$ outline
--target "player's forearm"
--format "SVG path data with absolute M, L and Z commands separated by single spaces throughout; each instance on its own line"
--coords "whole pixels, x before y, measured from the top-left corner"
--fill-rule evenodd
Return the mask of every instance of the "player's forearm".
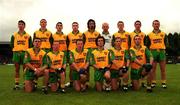
M 99 69 L 99 67 L 95 64 L 92 66 L 97 69 Z
M 144 65 L 140 63 L 138 59 L 135 59 L 134 62 L 140 66 L 142 66 Z
M 27 66 L 25 67 L 27 67 L 32 70 L 33 70 L 37 69 L 29 63 L 24 64 Z
M 89 64 L 89 62 L 87 62 L 84 67 L 86 70 L 88 68 Z
M 65 69 L 66 68 L 66 64 L 65 64 L 61 67 Z
M 119 66 L 115 61 L 114 59 L 112 62 L 114 66 L 115 65 L 116 68 L 119 68 Z
M 49 67 L 47 65 L 43 65 L 45 66 L 41 67 L 42 70 L 44 70 Z
M 79 71 L 80 68 L 74 63 L 72 63 L 72 66 L 77 70 L 75 71 Z
M 57 69 L 55 66 L 51 65 L 50 68 L 53 69 Z
M 108 64 L 107 68 L 110 68 L 111 66 L 111 64 Z

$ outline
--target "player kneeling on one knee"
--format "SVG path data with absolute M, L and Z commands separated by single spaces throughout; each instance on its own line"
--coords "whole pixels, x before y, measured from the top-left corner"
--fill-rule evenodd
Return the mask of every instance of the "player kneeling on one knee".
M 151 86 L 150 87 L 151 83 L 150 72 L 152 68 L 152 63 L 153 59 L 151 54 L 149 50 L 144 46 L 140 45 L 141 38 L 140 37 L 136 35 L 134 38 L 135 45 L 131 48 L 130 48 L 131 64 L 131 77 L 133 88 L 133 90 L 139 90 L 140 86 L 140 80 L 143 76 L 143 79 L 146 75 L 147 77 L 147 91 L 150 92 L 152 91 Z
M 55 92 L 57 91 L 61 91 L 59 92 L 65 93 L 65 75 L 66 61 L 66 57 L 64 52 L 59 51 L 59 42 L 53 42 L 52 49 L 52 51 L 47 54 L 48 64 L 50 69 L 49 70 L 49 76 L 50 76 L 49 80 L 51 88 L 51 91 Z
M 65 93 L 66 92 L 65 89 L 65 70 L 66 69 L 62 68 L 51 69 L 53 68 L 49 69 L 49 81 L 52 93 L 53 92 L 60 92 Z
M 48 72 L 49 72 L 46 68 L 48 67 L 47 64 L 46 52 L 45 52 L 42 50 L 40 50 L 41 40 L 39 38 L 35 38 L 37 39 L 34 39 L 33 43 L 34 47 L 29 49 L 28 48 L 26 52 L 25 53 L 25 57 L 24 62 L 26 66 L 25 75 L 25 91 L 28 92 L 32 92 L 34 88 L 34 84 L 35 85 L 33 81 L 36 77 L 37 78 L 41 76 L 44 76 L 43 87 L 42 89 L 45 90 L 42 92 L 47 93 L 47 89 L 48 77 Z
M 122 77 L 123 79 L 123 90 L 126 91 L 127 91 L 128 87 L 128 82 L 129 76 L 128 69 L 130 61 L 130 59 L 128 51 L 121 47 L 121 39 L 119 38 L 115 38 L 114 43 L 114 47 L 113 47 L 110 49 L 109 50 L 111 53 L 115 58 L 112 62 L 112 64 L 110 68 L 111 73 L 111 77 L 112 81 L 111 82 L 112 90 L 116 90 L 118 89 L 118 85 L 122 84 L 120 83 L 119 82 L 119 77 Z
M 87 74 L 87 69 L 89 65 L 89 60 L 90 54 L 88 50 L 89 49 L 84 49 L 84 41 L 82 39 L 78 39 L 76 42 L 76 47 L 77 45 L 76 49 L 72 50 L 70 53 L 70 68 L 72 68 L 72 78 L 75 90 L 79 92 L 80 91 L 85 91 L 86 89 L 87 76 L 88 72 Z
M 92 60 L 91 58 L 92 62 L 91 62 L 95 70 L 94 74 L 94 78 L 96 86 L 96 90 L 98 91 L 102 91 L 103 89 L 103 83 L 105 79 L 105 88 L 109 91 L 111 79 L 110 77 L 110 73 L 109 69 L 112 61 L 114 59 L 114 55 L 113 57 L 112 55 L 108 50 L 104 49 L 105 40 L 104 37 L 100 36 L 96 38 L 96 40 L 97 50 L 96 48 L 93 52 L 92 50 L 92 56 L 91 54 Z

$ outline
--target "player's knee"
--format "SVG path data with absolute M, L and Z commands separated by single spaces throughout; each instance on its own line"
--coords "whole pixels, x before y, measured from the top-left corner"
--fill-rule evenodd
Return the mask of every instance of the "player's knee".
M 119 88 L 118 87 L 117 83 L 110 85 L 112 86 L 112 90 L 115 91 Z
M 80 92 L 81 88 L 80 85 L 80 81 L 78 80 L 74 80 L 73 82 L 73 86 L 76 92 Z
M 49 74 L 49 70 L 47 69 L 45 69 L 44 72 L 45 74 Z
M 136 80 L 132 82 L 133 84 L 133 90 L 137 91 L 138 89 L 139 91 L 140 86 L 138 85 L 140 85 L 137 81 L 139 80 Z
M 101 92 L 102 91 L 102 87 L 96 86 L 96 91 Z
M 101 92 L 102 90 L 102 83 L 100 82 L 96 82 L 96 91 Z
M 27 81 L 26 79 L 25 84 L 25 92 L 29 93 L 33 91 L 33 85 L 32 81 Z
M 57 84 L 55 83 L 51 83 L 51 90 L 52 92 L 56 92 L 57 90 Z
M 76 92 L 80 92 L 81 88 L 80 90 L 80 87 L 77 88 L 76 86 L 75 90 Z

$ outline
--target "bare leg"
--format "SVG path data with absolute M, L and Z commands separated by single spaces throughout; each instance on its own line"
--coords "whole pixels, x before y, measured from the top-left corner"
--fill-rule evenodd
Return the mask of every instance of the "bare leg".
M 33 91 L 33 82 L 29 80 L 25 80 L 25 88 L 24 88 L 26 93 L 27 91 L 29 93 Z
M 118 89 L 118 83 L 117 85 L 118 80 L 115 78 L 114 77 L 111 81 L 112 90 L 115 91 Z
M 15 63 L 15 83 L 18 83 L 19 85 L 20 72 L 20 64 L 19 63 Z
M 166 80 L 166 61 L 160 61 L 159 65 L 160 63 L 161 75 L 161 80 L 164 81 Z
M 152 82 L 152 87 L 155 87 L 156 85 L 156 74 L 157 62 L 155 61 L 153 61 L 152 67 L 153 65 L 151 74 L 152 78 L 151 76 Z
M 51 90 L 52 92 L 56 92 L 58 88 L 57 83 L 51 83 Z
M 75 80 L 74 83 L 74 89 L 78 92 L 82 91 L 81 90 L 81 85 L 79 80 Z
M 164 88 L 168 87 L 166 85 L 166 61 L 164 60 L 162 61 L 160 61 L 160 65 L 161 73 L 161 77 L 162 87 Z
M 102 83 L 100 82 L 96 82 L 96 90 L 100 92 L 102 91 Z
M 137 89 L 138 91 L 140 87 L 140 83 L 139 80 L 132 80 L 133 88 L 133 90 L 137 91 Z
M 49 79 L 49 71 L 50 70 L 46 69 L 44 71 L 44 77 L 43 84 L 46 88 L 47 87 Z

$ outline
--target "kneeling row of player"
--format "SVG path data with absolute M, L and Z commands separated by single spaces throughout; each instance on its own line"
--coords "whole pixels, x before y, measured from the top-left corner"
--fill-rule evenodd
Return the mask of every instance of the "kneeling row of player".
M 140 86 L 140 78 L 147 76 L 147 91 L 152 92 L 151 85 L 151 79 L 150 72 L 152 68 L 152 62 L 153 60 L 150 51 L 144 46 L 140 46 L 141 38 L 138 36 L 134 36 L 135 46 L 128 51 L 122 48 L 121 47 L 121 38 L 116 38 L 114 43 L 114 47 L 109 50 L 104 49 L 105 39 L 100 35 L 96 40 L 97 49 L 91 50 L 93 49 L 83 49 L 84 44 L 83 40 L 79 39 L 76 43 L 78 48 L 70 52 L 70 70 L 72 70 L 72 75 L 73 85 L 76 91 L 85 91 L 87 87 L 86 83 L 89 79 L 89 67 L 90 65 L 94 67 L 94 77 L 96 89 L 98 91 L 102 91 L 104 86 L 104 90 L 117 90 L 119 85 L 119 77 L 122 77 L 123 81 L 123 90 L 126 91 L 128 90 L 128 80 L 129 74 L 128 69 L 131 65 L 131 75 L 132 85 L 134 90 L 138 90 Z M 25 76 L 25 92 L 32 92 L 35 87 L 34 80 L 40 76 L 44 76 L 43 88 L 42 89 L 44 93 L 47 93 L 47 86 L 50 82 L 51 91 L 57 91 L 60 89 L 61 92 L 65 92 L 65 80 L 66 58 L 66 54 L 59 51 L 59 42 L 54 42 L 52 46 L 53 51 L 46 54 L 43 50 L 40 50 L 41 40 L 36 38 L 33 43 L 34 47 L 27 50 L 24 61 L 26 65 Z

